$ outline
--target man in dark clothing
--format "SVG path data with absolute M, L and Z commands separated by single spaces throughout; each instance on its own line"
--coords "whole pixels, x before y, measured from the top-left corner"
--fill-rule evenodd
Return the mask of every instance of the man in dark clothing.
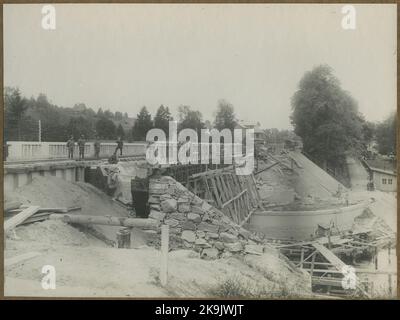
M 131 180 L 131 193 L 133 202 L 134 210 L 135 208 L 136 217 L 143 218 L 148 218 L 149 212 L 150 212 L 148 203 L 149 195 L 149 180 L 146 176 L 146 178 L 135 177 L 135 178 Z
M 73 156 L 75 144 L 73 137 L 72 135 L 68 141 L 67 141 L 68 157 L 69 159 L 73 159 Z
M 147 164 L 138 164 L 137 167 L 136 175 L 131 181 L 131 191 L 133 206 L 137 217 L 142 218 L 148 218 L 150 211 L 150 207 L 148 203 L 149 195 L 149 185 L 150 169 Z
M 121 138 L 122 137 L 118 137 L 118 140 L 116 141 L 117 145 L 115 152 L 116 154 L 119 149 L 120 151 L 120 156 L 122 156 L 123 142 Z
M 118 156 L 116 152 L 115 152 L 109 157 L 108 162 L 111 164 L 117 164 L 119 160 L 118 161 Z
M 84 159 L 84 154 L 85 142 L 84 137 L 85 136 L 81 135 L 78 141 L 79 153 L 79 159 Z
M 97 137 L 96 138 L 94 144 L 95 158 L 98 159 L 100 158 L 99 153 L 100 155 L 100 143 Z

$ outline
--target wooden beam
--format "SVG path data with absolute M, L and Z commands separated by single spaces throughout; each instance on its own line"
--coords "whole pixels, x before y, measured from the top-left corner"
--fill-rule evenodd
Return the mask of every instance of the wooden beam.
M 6 232 L 14 228 L 27 219 L 36 213 L 37 213 L 40 207 L 38 206 L 32 206 L 28 208 L 27 208 L 21 212 L 14 216 L 8 219 L 4 222 L 4 228 L 5 232 Z
M 18 209 L 19 209 L 22 203 L 18 201 L 15 201 L 11 202 L 4 202 L 4 211 L 6 211 L 6 212 L 11 210 Z
M 243 195 L 243 194 L 247 192 L 247 189 L 245 189 L 234 197 L 229 200 L 223 204 L 222 203 L 222 208 L 223 208 L 229 204 L 233 201 L 237 199 Z
M 48 217 L 52 220 L 59 220 L 63 221 L 67 223 L 84 224 L 89 224 L 110 225 L 117 226 L 134 227 L 144 229 L 156 229 L 160 226 L 160 222 L 154 219 L 138 218 L 117 217 L 107 216 L 96 216 L 68 214 L 53 214 Z
M 276 162 L 271 165 L 267 166 L 267 167 L 260 170 L 253 174 L 256 175 L 257 175 L 275 166 L 281 162 Z

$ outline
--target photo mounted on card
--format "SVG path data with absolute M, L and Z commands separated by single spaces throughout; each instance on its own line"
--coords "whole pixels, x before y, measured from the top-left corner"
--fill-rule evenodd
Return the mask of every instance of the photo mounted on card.
M 397 299 L 397 112 L 397 8 L 395 4 L 366 4 L 190 3 L 150 4 L 130 3 L 86 4 L 56 3 L 3 4 L 3 171 L 4 297 L 78 298 L 333 299 Z M 205 315 L 240 315 L 244 309 L 237 305 L 204 306 Z M 156 314 L 200 315 L 201 308 L 159 305 Z

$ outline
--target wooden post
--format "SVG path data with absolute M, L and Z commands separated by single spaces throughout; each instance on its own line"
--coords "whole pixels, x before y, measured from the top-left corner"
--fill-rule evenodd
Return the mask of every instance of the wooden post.
M 131 229 L 129 228 L 121 228 L 117 233 L 117 242 L 118 248 L 125 248 L 129 249 L 131 246 Z
M 388 264 L 391 264 L 391 243 L 389 243 L 388 250 Z
M 331 240 L 331 227 L 330 225 L 328 232 L 328 248 L 330 251 L 332 247 Z
M 169 225 L 162 225 L 161 228 L 161 260 L 160 277 L 160 281 L 162 286 L 166 286 L 167 284 L 168 272 L 168 261 L 169 241 Z
M 311 276 L 312 279 L 314 267 L 315 261 L 315 259 L 317 251 L 315 251 L 312 256 L 311 268 L 310 272 Z
M 389 291 L 389 295 L 392 296 L 392 276 L 389 272 L 388 277 Z
M 375 253 L 374 257 L 375 263 L 375 270 L 378 270 L 378 249 L 376 245 L 375 247 Z
M 303 268 L 304 254 L 304 248 L 301 248 L 301 253 L 300 268 L 302 269 Z

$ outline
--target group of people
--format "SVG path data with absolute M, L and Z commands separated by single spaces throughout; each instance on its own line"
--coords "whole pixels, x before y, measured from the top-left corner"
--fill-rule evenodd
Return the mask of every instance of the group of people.
M 78 139 L 76 143 L 73 136 L 72 135 L 66 144 L 68 151 L 68 159 L 74 159 L 74 152 L 75 146 L 77 142 L 79 153 L 79 160 L 83 160 L 85 157 L 85 147 L 86 141 L 84 135 L 81 135 L 79 139 Z M 101 145 L 99 140 L 96 136 L 96 138 L 94 142 L 94 154 L 96 159 L 100 159 L 100 145 Z M 123 140 L 119 136 L 117 142 L 116 140 L 117 146 L 113 155 L 117 155 L 118 149 L 120 152 L 120 156 L 122 156 L 123 148 Z

